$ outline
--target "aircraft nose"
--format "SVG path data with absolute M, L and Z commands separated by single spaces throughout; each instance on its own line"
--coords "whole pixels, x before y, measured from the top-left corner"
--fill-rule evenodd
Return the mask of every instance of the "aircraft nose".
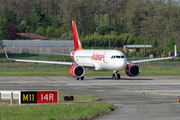
M 120 60 L 118 60 L 116 65 L 117 69 L 121 69 L 120 70 L 125 68 L 127 63 L 127 60 L 124 58 Z
M 127 63 L 127 59 L 125 58 L 124 57 L 121 61 L 121 69 L 125 68 Z

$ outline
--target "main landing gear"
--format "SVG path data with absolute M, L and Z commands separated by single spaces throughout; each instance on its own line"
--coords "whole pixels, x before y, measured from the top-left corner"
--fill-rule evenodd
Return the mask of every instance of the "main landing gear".
M 118 72 L 120 71 L 114 71 L 113 76 L 112 74 L 112 79 L 116 80 L 120 79 L 120 74 Z
M 80 77 L 79 79 L 79 76 L 76 80 L 82 79 L 80 80 L 84 80 L 84 76 Z

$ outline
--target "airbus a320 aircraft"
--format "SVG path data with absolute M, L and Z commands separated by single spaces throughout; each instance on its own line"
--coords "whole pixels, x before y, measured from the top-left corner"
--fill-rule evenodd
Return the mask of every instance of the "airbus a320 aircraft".
M 139 75 L 140 73 L 140 69 L 137 63 L 148 62 L 162 60 L 171 59 L 177 56 L 176 48 L 176 44 L 175 47 L 175 53 L 174 57 L 157 58 L 153 59 L 138 60 L 132 61 L 127 61 L 126 57 L 125 56 L 121 51 L 115 50 L 83 50 L 79 38 L 76 26 L 75 21 L 72 21 L 73 30 L 74 44 L 74 51 L 69 54 L 51 53 L 47 53 L 50 54 L 63 55 L 72 57 L 74 62 L 68 62 L 48 61 L 28 60 L 12 59 L 8 58 L 8 56 L 4 47 L 4 51 L 6 55 L 7 60 L 8 59 L 20 62 L 27 62 L 40 63 L 59 64 L 68 65 L 72 66 L 69 71 L 70 75 L 77 78 L 77 80 L 82 79 L 80 80 L 84 80 L 85 68 L 86 70 L 99 71 L 113 71 L 112 79 L 116 80 L 120 79 L 120 74 L 118 74 L 119 71 L 125 68 L 125 71 L 128 76 L 134 77 Z

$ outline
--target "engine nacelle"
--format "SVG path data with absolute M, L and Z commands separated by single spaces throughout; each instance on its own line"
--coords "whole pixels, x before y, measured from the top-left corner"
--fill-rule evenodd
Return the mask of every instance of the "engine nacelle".
M 85 72 L 85 71 L 84 67 L 83 67 L 79 65 L 75 65 L 71 67 L 69 71 L 70 75 L 74 77 L 80 77 L 84 76 Z
M 125 71 L 128 76 L 134 77 L 139 75 L 140 73 L 140 69 L 138 65 L 134 64 L 128 64 L 126 67 Z

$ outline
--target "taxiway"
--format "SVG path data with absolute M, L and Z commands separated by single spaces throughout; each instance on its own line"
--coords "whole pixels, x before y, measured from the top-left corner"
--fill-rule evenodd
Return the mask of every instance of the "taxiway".
M 121 80 L 113 80 L 109 77 L 85 77 L 85 81 L 78 81 L 71 77 L 0 77 L 0 90 L 59 90 L 59 93 L 75 94 L 79 94 L 94 95 L 99 96 L 101 100 L 113 103 L 116 108 L 111 114 L 97 117 L 96 120 L 117 120 L 121 119 L 126 120 L 150 120 L 154 119 L 159 120 L 180 120 L 180 104 L 177 103 L 177 96 L 180 96 L 180 77 L 164 76 L 165 77 L 146 76 L 132 77 L 128 77 L 122 76 Z M 143 92 L 145 92 L 145 96 L 143 96 Z

